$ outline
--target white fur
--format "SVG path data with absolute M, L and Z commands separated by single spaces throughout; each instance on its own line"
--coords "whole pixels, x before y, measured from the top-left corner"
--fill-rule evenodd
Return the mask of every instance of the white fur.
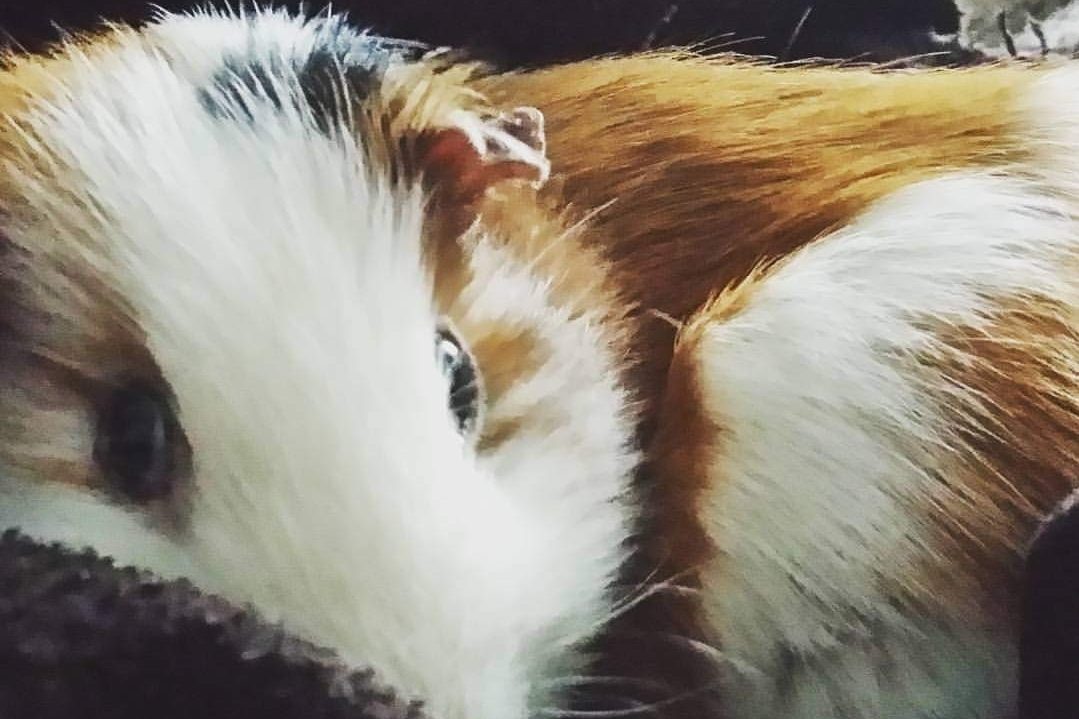
M 196 94 L 228 49 L 307 52 L 312 29 L 277 15 L 259 15 L 243 20 L 212 16 L 167 19 L 144 37 L 124 37 L 114 53 L 80 64 L 56 97 L 27 121 L 60 180 L 20 170 L 31 212 L 13 221 L 17 240 L 30 247 L 55 241 L 80 249 L 129 303 L 179 403 L 181 421 L 192 447 L 197 485 L 185 530 L 168 534 L 98 497 L 42 484 L 7 481 L 0 496 L 0 524 L 21 526 L 39 537 L 86 545 L 169 575 L 188 575 L 204 588 L 252 605 L 301 634 L 340 651 L 348 661 L 376 667 L 387 681 L 425 701 L 433 716 L 449 719 L 520 719 L 546 705 L 545 682 L 573 665 L 573 651 L 610 612 L 609 586 L 621 562 L 630 509 L 622 500 L 633 463 L 623 399 L 592 316 L 572 317 L 552 306 L 543 284 L 502 256 L 488 273 L 506 284 L 469 289 L 473 312 L 511 317 L 519 300 L 557 348 L 557 362 L 512 391 L 505 404 L 489 411 L 547 413 L 535 426 L 490 456 L 478 457 L 455 430 L 446 407 L 447 385 L 432 355 L 436 316 L 420 249 L 423 203 L 418 192 L 391 188 L 375 168 L 366 166 L 352 136 L 325 137 L 300 110 L 258 110 L 251 125 L 210 117 Z
M 722 430 L 702 519 L 720 554 L 706 571 L 706 612 L 732 662 L 754 670 L 731 674 L 730 713 L 737 719 L 783 716 L 792 719 L 1001 719 L 1014 699 L 1012 638 L 953 611 L 918 585 L 888 586 L 887 577 L 911 580 L 942 560 L 933 548 L 924 512 L 950 498 L 944 476 L 962 440 L 948 430 L 938 402 L 945 395 L 976 424 L 986 422 L 983 399 L 918 358 L 957 355 L 935 338 L 933 326 L 983 328 L 994 318 L 998 301 L 1039 293 L 1079 303 L 1076 284 L 1060 270 L 1079 252 L 1076 224 L 1066 205 L 1037 184 L 1001 175 L 958 174 L 905 188 L 848 226 L 800 251 L 750 290 L 743 311 L 708 330 L 699 357 L 707 408 Z
M 1079 155 L 1075 148 L 1079 146 L 1079 67 L 1075 63 L 1066 63 L 1039 76 L 1026 91 L 1019 108 L 1019 116 L 1027 128 L 1030 149 L 1035 153 L 1030 165 L 1031 169 L 1053 186 L 1059 188 L 1074 205 L 1079 202 Z
M 258 11 L 250 14 L 240 8 L 237 18 L 228 18 L 216 12 L 198 12 L 184 15 L 162 14 L 160 23 L 147 27 L 143 34 L 147 41 L 166 56 L 188 81 L 198 84 L 206 84 L 221 68 L 222 60 L 229 56 L 240 57 L 260 56 L 280 60 L 302 58 L 346 33 L 358 34 L 349 27 L 343 15 L 325 15 L 314 21 L 285 12 Z M 362 33 L 364 43 L 379 43 L 383 46 L 417 46 L 407 41 L 389 40 Z M 354 51 L 358 57 L 365 50 L 359 45 Z

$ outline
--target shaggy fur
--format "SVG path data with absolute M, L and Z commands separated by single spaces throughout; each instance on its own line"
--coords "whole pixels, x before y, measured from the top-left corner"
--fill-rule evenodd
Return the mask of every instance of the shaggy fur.
M 355 34 L 333 18 L 306 23 L 282 15 L 170 17 L 140 33 L 120 29 L 50 59 L 18 58 L 0 78 L 0 100 L 12 119 L 1 136 L 6 350 L 0 411 L 1 524 L 96 549 L 252 604 L 293 631 L 366 664 L 445 719 L 561 715 L 580 688 L 615 695 L 603 708 L 739 719 L 1012 719 L 1021 558 L 1042 517 L 1079 484 L 1079 117 L 1076 70 L 1049 66 L 890 74 L 874 68 L 786 67 L 668 52 L 594 60 L 523 73 L 479 76 L 450 58 Z M 133 502 L 104 470 L 96 450 L 103 400 L 135 378 L 176 404 L 175 488 L 163 498 Z M 449 330 L 475 364 L 478 427 L 462 433 L 450 412 L 456 400 L 430 345 Z M 662 700 L 641 702 L 628 690 L 659 685 Z
M 166 18 L 140 35 L 122 29 L 85 48 L 69 47 L 53 59 L 15 61 L 0 99 L 12 113 L 3 131 L 3 228 L 14 259 L 3 271 L 12 318 L 0 394 L 1 522 L 40 538 L 65 540 L 255 606 L 268 618 L 360 665 L 370 664 L 389 682 L 442 718 L 527 716 L 548 706 L 564 675 L 579 671 L 579 649 L 613 609 L 611 586 L 622 559 L 633 508 L 626 496 L 633 465 L 627 395 L 618 378 L 619 325 L 603 280 L 552 282 L 541 253 L 553 244 L 574 245 L 573 231 L 552 218 L 545 227 L 480 220 L 457 237 L 454 209 L 441 198 L 466 179 L 451 172 L 428 192 L 418 179 L 423 146 L 463 135 L 481 152 L 500 151 L 533 163 L 519 137 L 484 130 L 490 112 L 445 74 L 406 61 L 407 48 L 385 47 L 332 19 L 304 21 L 278 13 L 238 17 L 204 14 Z M 101 397 L 134 379 L 168 388 L 190 451 L 190 472 L 166 500 L 143 505 L 119 498 L 93 458 Z M 448 381 L 431 350 L 442 322 L 452 325 L 482 367 L 486 417 L 476 435 L 462 436 L 448 411 Z M 328 52 L 332 59 L 318 81 L 335 83 L 331 108 L 311 103 L 311 63 Z M 490 215 L 514 217 L 511 187 L 490 201 Z
M 854 69 L 777 69 L 745 63 L 656 56 L 604 60 L 491 79 L 482 88 L 503 103 L 527 97 L 548 115 L 551 162 L 569 200 L 590 205 L 614 204 L 593 222 L 625 286 L 644 309 L 637 346 L 650 348 L 637 378 L 655 405 L 649 410 L 647 466 L 655 512 L 650 555 L 693 589 L 668 603 L 682 643 L 720 668 L 726 716 L 819 718 L 1012 717 L 1021 554 L 1040 519 L 1079 482 L 1079 298 L 1074 70 L 1000 67 L 961 71 L 892 74 Z

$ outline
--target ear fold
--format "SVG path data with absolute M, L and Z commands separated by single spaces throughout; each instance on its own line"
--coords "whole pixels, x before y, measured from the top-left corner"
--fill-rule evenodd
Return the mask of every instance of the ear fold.
M 419 161 L 425 178 L 442 198 L 458 204 L 470 205 L 482 198 L 488 189 L 506 181 L 525 181 L 539 187 L 548 179 L 550 167 L 545 151 L 544 118 L 540 111 L 531 107 L 521 107 L 486 119 L 463 110 L 453 114 L 450 126 L 432 131 L 421 141 Z

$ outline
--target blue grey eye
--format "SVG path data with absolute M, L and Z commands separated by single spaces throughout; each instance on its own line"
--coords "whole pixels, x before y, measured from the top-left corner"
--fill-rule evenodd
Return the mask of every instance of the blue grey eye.
M 94 457 L 111 489 L 131 500 L 142 503 L 167 497 L 173 492 L 180 473 L 182 457 L 187 445 L 169 400 L 165 394 L 148 383 L 132 382 L 114 389 L 100 406 L 94 450 Z
M 450 382 L 448 406 L 461 434 L 469 434 L 475 429 L 480 409 L 480 379 L 473 358 L 458 339 L 449 329 L 441 328 L 436 331 L 436 358 L 441 369 Z

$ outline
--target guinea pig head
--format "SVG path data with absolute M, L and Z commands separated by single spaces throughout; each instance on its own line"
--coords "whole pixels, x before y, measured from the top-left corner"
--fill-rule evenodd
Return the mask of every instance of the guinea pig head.
M 542 204 L 534 188 L 547 177 L 541 117 L 534 109 L 494 109 L 465 87 L 467 69 L 352 30 L 336 17 L 305 21 L 276 12 L 245 16 L 168 16 L 141 31 L 119 29 L 43 58 L 13 58 L 0 76 L 0 107 L 8 115 L 0 134 L 0 333 L 0 522 L 41 538 L 86 547 L 250 605 L 291 630 L 365 665 L 445 719 L 510 719 L 541 713 L 559 701 L 553 690 L 582 669 L 581 647 L 612 613 L 612 592 L 632 520 L 628 481 L 635 465 L 629 400 L 623 387 L 621 314 L 600 262 L 578 242 L 579 229 Z

